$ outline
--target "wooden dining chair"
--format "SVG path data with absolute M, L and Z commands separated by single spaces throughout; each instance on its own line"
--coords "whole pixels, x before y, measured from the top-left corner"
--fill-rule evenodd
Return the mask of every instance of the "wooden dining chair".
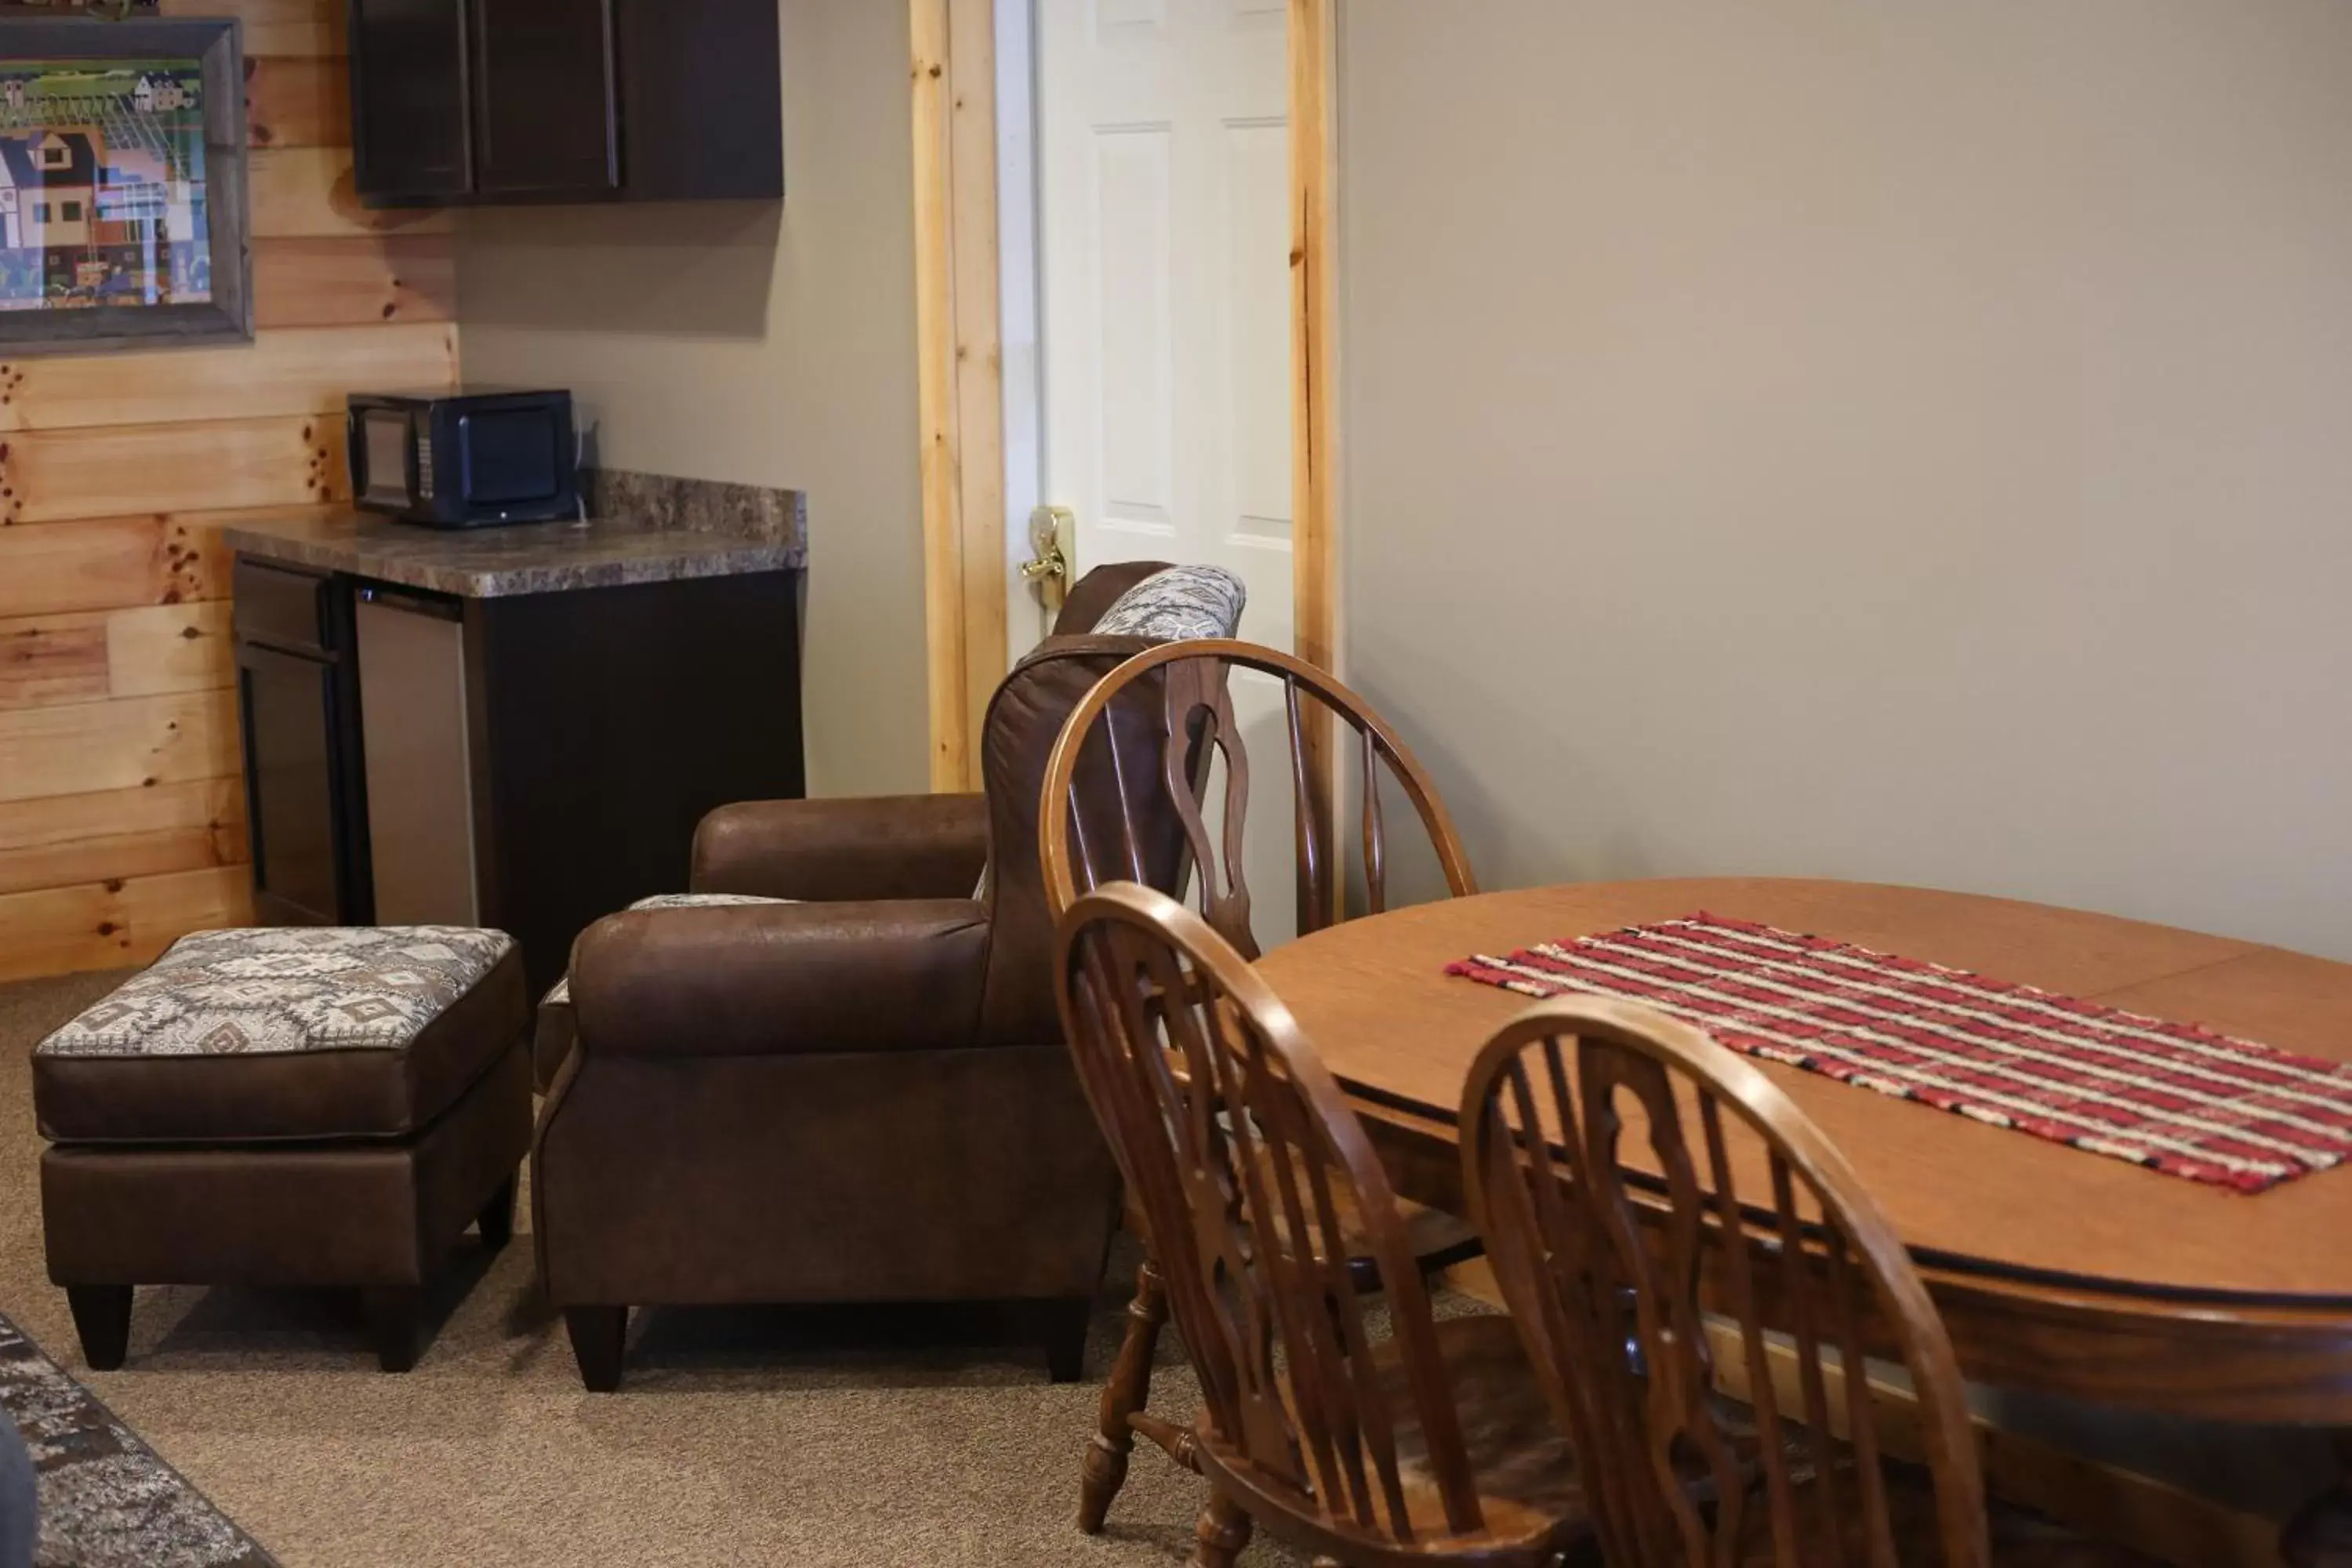
M 1574 1437 L 1603 1555 L 1612 1568 L 1844 1568 L 1930 1562 L 1968 1568 L 2015 1561 L 2072 1568 L 2143 1562 L 2022 1510 L 1989 1510 L 1962 1377 L 1943 1322 L 1898 1237 L 1840 1152 L 1769 1078 L 1696 1029 L 1628 1002 L 1583 997 L 1542 1003 L 1512 1020 L 1483 1049 L 1465 1083 L 1460 1115 L 1465 1185 L 1494 1271 L 1556 1417 Z M 1908 1373 L 1916 1405 L 1916 1464 L 1883 1455 L 1864 1355 L 1892 1355 Z
M 1449 894 L 1463 897 L 1477 890 L 1464 847 L 1433 784 L 1404 742 L 1360 696 L 1320 668 L 1281 651 L 1241 641 L 1198 639 L 1149 650 L 1122 663 L 1091 689 L 1066 721 L 1047 764 L 1038 828 L 1048 908 L 1059 921 L 1080 895 L 1117 877 L 1197 899 L 1207 922 L 1248 960 L 1259 955 L 1244 867 L 1253 770 L 1230 695 L 1234 671 L 1250 671 L 1280 684 L 1293 830 L 1297 901 L 1301 932 L 1322 929 L 1339 918 L 1350 870 L 1361 888 L 1365 913 L 1387 909 L 1392 863 L 1381 784 L 1400 790 L 1416 813 Z M 1150 1257 L 1139 1266 L 1122 1345 L 1106 1384 L 1096 1432 L 1084 1460 L 1079 1529 L 1097 1533 L 1125 1478 L 1138 1431 L 1184 1460 L 1182 1434 L 1146 1414 L 1150 1370 L 1168 1310 L 1160 1275 Z M 1441 1211 L 1407 1204 L 1402 1208 L 1417 1271 L 1426 1275 L 1475 1257 L 1482 1247 L 1474 1228 Z M 1340 736 L 1351 766 L 1354 863 L 1331 819 L 1330 772 L 1318 764 L 1331 736 Z M 1360 1246 L 1349 1251 L 1350 1275 L 1360 1290 L 1378 1290 L 1382 1272 Z
M 1202 1384 L 1203 1412 L 1189 1433 L 1191 1456 L 1213 1486 L 1195 1534 L 1201 1568 L 1226 1568 L 1247 1542 L 1253 1520 L 1324 1560 L 1349 1564 L 1446 1563 L 1548 1568 L 1589 1535 L 1575 1467 L 1507 1320 L 1489 1314 L 1436 1321 L 1382 1164 L 1335 1083 L 1284 1005 L 1201 917 L 1154 889 L 1121 881 L 1079 899 L 1062 923 L 1059 1003 L 1079 1076 L 1154 1239 L 1169 1300 Z M 1348 1267 L 1350 1249 L 1366 1247 L 1384 1276 L 1388 1335 L 1379 1340 Z
M 1152 647 L 1122 663 L 1097 684 L 1066 720 L 1048 763 L 1041 803 L 1040 837 L 1049 900 L 1059 916 L 1082 892 L 1116 878 L 1153 884 L 1153 819 L 1130 808 L 1140 792 L 1160 791 L 1175 804 L 1183 836 L 1181 873 L 1207 923 L 1248 960 L 1260 955 L 1244 858 L 1254 769 L 1231 697 L 1234 671 L 1255 672 L 1280 687 L 1285 745 L 1276 764 L 1287 771 L 1292 812 L 1297 919 L 1302 935 L 1343 919 L 1342 897 L 1351 879 L 1360 882 L 1363 914 L 1389 909 L 1393 862 L 1388 831 L 1385 789 L 1400 790 L 1418 817 L 1450 897 L 1477 892 L 1466 853 L 1433 782 L 1402 739 L 1363 699 L 1325 670 L 1280 650 L 1236 640 L 1189 640 Z M 1342 746 L 1350 798 L 1335 803 L 1327 750 Z M 1119 700 L 1132 687 L 1156 684 L 1161 700 L 1153 705 Z M 1213 753 L 1223 757 L 1223 786 L 1212 799 Z M 1090 769 L 1114 788 L 1079 789 Z M 1345 804 L 1356 821 L 1347 828 L 1334 818 L 1335 805 Z M 1157 776 L 1140 781 L 1131 775 L 1147 764 Z

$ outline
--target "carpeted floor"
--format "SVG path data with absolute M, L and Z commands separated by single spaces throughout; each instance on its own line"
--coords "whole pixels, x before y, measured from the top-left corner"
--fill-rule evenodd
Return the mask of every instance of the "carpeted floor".
M 111 1374 L 85 1370 L 65 1302 L 44 1268 L 27 1055 L 35 1041 L 121 978 L 99 974 L 0 987 L 0 1309 L 100 1395 L 125 1422 L 289 1568 L 520 1568 L 523 1565 L 834 1565 L 1158 1564 L 1187 1554 L 1202 1484 L 1149 1450 L 1139 1452 L 1106 1536 L 1088 1540 L 1073 1529 L 1079 1456 L 1093 1419 L 1097 1385 L 1048 1385 L 1036 1351 L 1020 1342 L 940 1348 L 966 1318 L 640 1311 L 623 1392 L 592 1396 L 581 1390 L 567 1343 L 533 1296 L 530 1245 L 521 1238 L 471 1279 L 415 1373 L 393 1377 L 376 1372 L 353 1300 L 341 1296 L 142 1289 L 135 1310 L 130 1365 Z M 1189 1416 L 1195 1388 L 1180 1362 L 1163 1353 L 1153 1407 Z M 1105 1302 L 1088 1370 L 1098 1376 L 1116 1340 L 1116 1302 Z M 1296 1561 L 1263 1542 L 1244 1561 L 1260 1566 Z

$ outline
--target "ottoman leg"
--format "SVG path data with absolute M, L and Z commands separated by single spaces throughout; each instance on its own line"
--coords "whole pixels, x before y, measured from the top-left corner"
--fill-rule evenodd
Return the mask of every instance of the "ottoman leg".
M 627 1307 L 590 1306 L 565 1308 L 566 1326 L 583 1383 L 588 1392 L 615 1392 L 621 1383 L 628 1310 Z
M 418 1359 L 422 1290 L 413 1287 L 380 1287 L 362 1289 L 362 1304 L 382 1371 L 392 1373 L 410 1372 Z
M 520 1173 L 509 1175 L 477 1217 L 479 1234 L 487 1248 L 494 1253 L 502 1249 L 512 1238 Z
M 110 1371 L 121 1368 L 126 1358 L 133 1288 L 127 1285 L 83 1285 L 67 1287 L 68 1302 L 89 1368 L 95 1371 Z

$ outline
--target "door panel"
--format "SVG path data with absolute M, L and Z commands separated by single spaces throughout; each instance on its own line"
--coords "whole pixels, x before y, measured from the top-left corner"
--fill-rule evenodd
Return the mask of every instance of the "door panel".
M 362 195 L 419 198 L 462 195 L 473 189 L 466 74 L 467 39 L 463 0 L 352 0 L 351 13 L 355 179 Z
M 604 195 L 618 189 L 617 123 L 609 0 L 475 0 L 475 86 L 479 184 L 485 194 Z
M 1078 571 L 1114 561 L 1150 557 L 1221 565 L 1241 576 L 1250 594 L 1242 636 L 1287 650 L 1293 637 L 1287 81 L 1282 0 L 1038 0 L 1036 96 L 1045 500 L 1076 512 Z M 1245 676 L 1234 683 L 1235 706 L 1253 765 L 1245 868 L 1261 941 L 1270 944 L 1295 931 L 1292 809 L 1279 687 Z
M 333 665 L 249 645 L 238 652 L 241 714 L 247 750 L 249 828 L 255 885 L 268 913 L 322 925 L 339 922 L 343 903 L 338 875 L 338 789 L 333 742 L 338 724 Z

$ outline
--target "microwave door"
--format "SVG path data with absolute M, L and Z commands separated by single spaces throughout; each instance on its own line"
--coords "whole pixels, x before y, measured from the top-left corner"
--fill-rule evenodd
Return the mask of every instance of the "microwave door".
M 412 421 L 404 409 L 366 408 L 352 413 L 352 468 L 360 503 L 367 508 L 407 511 L 417 494 L 411 465 L 414 449 Z

